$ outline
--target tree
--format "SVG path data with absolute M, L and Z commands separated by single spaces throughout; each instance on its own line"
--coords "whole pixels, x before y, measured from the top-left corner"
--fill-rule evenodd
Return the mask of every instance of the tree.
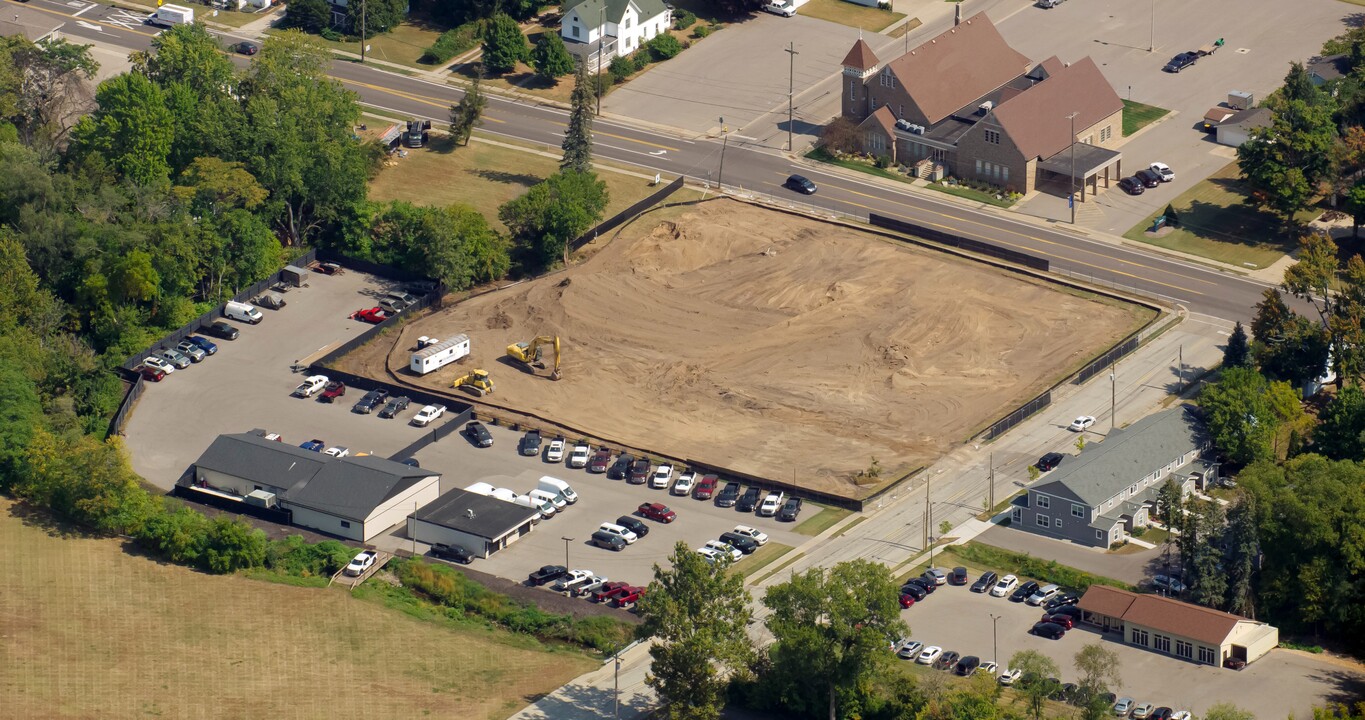
M 1239 168 L 1255 199 L 1281 216 L 1286 223 L 1292 223 L 1296 213 L 1306 207 L 1322 182 L 1329 179 L 1332 171 L 1336 131 L 1331 104 L 1323 93 L 1309 82 L 1304 86 L 1305 76 L 1302 65 L 1295 65 L 1287 76 L 1284 92 L 1266 102 L 1273 114 L 1270 126 L 1253 131 L 1251 140 L 1238 148 Z
M 452 290 L 466 289 L 476 283 L 503 277 L 508 269 L 509 263 L 505 241 L 490 227 L 481 213 L 466 205 L 454 205 L 444 208 L 425 207 L 399 201 L 393 203 L 375 218 L 372 229 L 373 257 L 379 262 L 429 274 L 440 279 Z
M 347 25 L 353 33 L 358 34 L 362 26 L 362 11 L 364 14 L 364 26 L 367 37 L 388 32 L 404 21 L 409 4 L 407 0 L 368 0 L 362 3 L 351 2 L 347 6 Z
M 856 123 L 841 115 L 828 122 L 822 131 L 819 142 L 820 147 L 831 153 L 837 152 L 850 153 L 858 151 L 861 147 L 861 142 Z
M 1230 335 L 1224 350 L 1223 363 L 1224 368 L 1241 367 L 1248 367 L 1250 363 L 1250 350 L 1248 337 L 1242 323 L 1238 321 Z
M 173 26 L 151 39 L 152 51 L 135 53 L 132 57 L 134 70 L 143 74 L 155 83 L 164 87 L 173 83 L 183 83 L 202 92 L 224 92 L 233 84 L 235 70 L 229 58 L 223 54 L 218 40 L 200 22 Z
M 98 153 L 110 162 L 120 175 L 137 184 L 153 186 L 168 186 L 171 169 L 168 161 L 173 139 L 172 120 L 163 91 L 144 76 L 136 73 L 126 73 L 102 82 L 96 95 L 98 107 L 92 115 L 82 119 L 75 129 L 75 140 L 84 153 Z
M 593 95 L 586 72 L 586 63 L 579 63 L 576 70 L 574 87 L 571 97 L 571 109 L 567 130 L 562 144 L 563 156 L 560 166 L 562 170 L 572 170 L 582 173 L 591 172 L 592 140 L 592 111 Z
M 1173 478 L 1168 477 L 1158 490 L 1156 500 L 1156 516 L 1170 528 L 1175 526 L 1176 522 L 1183 512 L 1183 504 L 1184 496 L 1182 491 Z
M 292 28 L 315 34 L 319 33 L 331 26 L 331 7 L 326 0 L 291 0 L 288 11 L 279 22 L 280 28 Z
M 540 35 L 531 53 L 530 57 L 537 76 L 547 82 L 554 83 L 561 77 L 575 71 L 575 63 L 573 57 L 569 54 L 559 33 L 548 30 Z
M 1353 238 L 1359 238 L 1359 230 L 1361 225 L 1365 220 L 1365 178 L 1355 181 L 1346 192 L 1344 199 L 1345 210 L 1351 215 L 1353 223 Z
M 482 64 L 487 71 L 497 74 L 504 74 L 513 71 L 518 63 L 527 59 L 529 48 L 525 37 L 514 19 L 503 13 L 495 14 L 485 35 L 482 57 Z
M 1058 666 L 1052 659 L 1035 650 L 1023 650 L 1015 653 L 1009 660 L 1008 667 L 1021 672 L 1023 677 L 1029 677 L 1029 681 L 1017 684 L 1028 700 L 1030 715 L 1036 720 L 1041 720 L 1045 706 L 1052 689 L 1046 681 L 1047 678 L 1057 677 L 1060 673 Z
M 1092 643 L 1084 646 L 1074 657 L 1074 664 L 1080 676 L 1078 682 L 1082 697 L 1086 699 L 1083 716 L 1088 720 L 1097 720 L 1105 715 L 1109 705 L 1103 696 L 1113 687 L 1121 683 L 1120 663 L 1118 655 L 1100 643 Z
M 1194 514 L 1194 521 L 1197 525 L 1193 545 L 1193 557 L 1182 565 L 1184 582 L 1188 587 L 1189 597 L 1195 603 L 1219 609 L 1224 607 L 1227 594 L 1227 579 L 1223 569 L 1223 551 L 1217 542 L 1223 532 L 1225 516 L 1221 506 L 1216 503 L 1202 502 L 1198 513 Z
M 562 258 L 570 241 L 578 237 L 600 220 L 607 203 L 606 185 L 593 174 L 567 170 L 555 174 L 533 187 L 525 194 L 503 205 L 499 210 L 499 218 L 508 229 L 525 258 L 524 264 L 534 267 L 546 267 Z
M 66 138 L 68 130 L 80 115 L 86 112 L 92 98 L 88 81 L 94 77 L 99 66 L 90 53 L 91 45 L 74 45 L 63 39 L 51 39 L 38 46 L 20 35 L 0 37 L 0 67 L 7 70 L 9 93 L 0 93 L 9 99 L 0 102 L 3 118 L 13 123 L 22 142 L 47 154 L 52 153 Z
M 1314 431 L 1314 450 L 1328 457 L 1338 460 L 1365 460 L 1365 394 L 1359 386 L 1353 385 L 1342 389 L 1331 401 L 1323 411 L 1320 425 Z
M 663 701 L 665 716 L 677 720 L 716 720 L 723 707 L 730 674 L 748 667 L 755 655 L 747 633 L 747 624 L 752 620 L 751 599 L 741 575 L 730 572 L 729 562 L 711 563 L 682 542 L 678 542 L 670 559 L 670 570 L 654 565 L 654 579 L 639 604 L 639 613 L 644 620 L 637 633 L 640 638 L 655 638 L 650 650 L 652 665 L 646 682 L 658 692 Z
M 1228 510 L 1226 527 L 1223 534 L 1224 545 L 1226 549 L 1225 568 L 1227 587 L 1227 608 L 1229 612 L 1255 618 L 1255 573 L 1260 561 L 1259 532 L 1256 525 L 1256 498 L 1245 493 Z
M 1249 711 L 1243 710 L 1231 703 L 1216 703 L 1206 710 L 1202 720 L 1255 720 L 1255 715 Z
M 487 98 L 483 93 L 481 86 L 483 74 L 479 73 L 458 103 L 451 108 L 451 132 L 455 142 L 467 146 L 472 135 L 473 129 L 482 125 L 482 114 L 487 104 Z
M 783 683 L 783 696 L 792 712 L 805 714 L 815 712 L 824 703 L 830 720 L 837 718 L 839 691 L 856 689 L 892 657 L 886 650 L 888 639 L 904 636 L 909 630 L 900 618 L 899 590 L 884 565 L 858 559 L 826 568 L 813 568 L 767 590 L 763 602 L 771 612 L 765 623 L 776 640 L 769 653 L 778 682 Z
M 1284 287 L 1292 294 L 1313 306 L 1325 327 L 1335 308 L 1332 287 L 1339 270 L 1337 246 L 1329 236 L 1319 233 L 1309 233 L 1300 239 L 1298 261 L 1284 271 Z
M 1304 64 L 1299 62 L 1292 62 L 1291 67 L 1284 80 L 1282 95 L 1284 100 L 1314 103 L 1324 102 L 1325 97 L 1321 90 L 1314 84 Z
M 1271 382 L 1251 368 L 1233 368 L 1224 372 L 1219 382 L 1206 386 L 1200 396 L 1200 402 L 1215 446 L 1236 463 L 1248 463 L 1277 456 L 1288 451 L 1290 432 L 1302 432 L 1309 424 L 1295 391 L 1286 382 Z

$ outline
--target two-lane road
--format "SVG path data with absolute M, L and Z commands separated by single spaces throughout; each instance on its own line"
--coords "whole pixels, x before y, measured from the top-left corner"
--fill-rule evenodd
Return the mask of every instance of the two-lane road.
M 687 138 L 643 128 L 607 117 L 594 122 L 595 155 L 667 175 L 681 175 L 712 182 L 722 178 L 726 184 L 864 218 L 872 211 L 1049 259 L 1056 271 L 1178 302 L 1193 311 L 1231 320 L 1248 320 L 1265 286 L 1244 276 L 1095 237 L 1062 224 L 1050 225 L 1024 221 L 1003 213 L 961 205 L 921 192 L 910 192 L 837 174 L 762 148 L 710 138 Z M 362 104 L 401 115 L 447 122 L 451 105 L 463 97 L 461 88 L 345 59 L 335 59 L 329 73 L 359 96 Z M 138 24 L 138 14 L 80 0 L 33 0 L 26 6 L 66 19 L 61 32 L 80 40 L 112 45 L 129 51 L 147 49 L 159 28 Z M 491 95 L 481 131 L 557 148 L 567 124 L 565 110 L 531 101 Z M 802 196 L 782 187 L 783 180 L 793 172 L 809 176 L 821 186 L 816 196 Z M 241 39 L 229 33 L 220 33 L 226 44 Z M 237 63 L 250 62 L 247 58 L 235 56 Z

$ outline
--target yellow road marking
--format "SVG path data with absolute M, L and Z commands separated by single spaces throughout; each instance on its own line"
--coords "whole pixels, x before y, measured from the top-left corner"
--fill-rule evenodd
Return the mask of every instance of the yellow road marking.
M 435 101 L 427 97 L 359 81 L 339 78 L 334 78 L 342 83 L 366 88 L 376 91 L 434 107 L 438 107 L 448 109 L 452 103 L 444 103 Z M 508 121 L 484 115 L 480 119 L 502 124 Z

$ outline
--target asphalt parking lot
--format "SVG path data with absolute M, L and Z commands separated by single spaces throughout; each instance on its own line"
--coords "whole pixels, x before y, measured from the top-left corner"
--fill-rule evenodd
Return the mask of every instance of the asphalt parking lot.
M 1079 625 L 1056 642 L 1028 634 L 1028 630 L 1044 614 L 1041 608 L 969 591 L 969 586 L 946 585 L 902 613 L 914 640 L 990 661 L 994 655 L 992 629 L 997 626 L 999 664 L 1005 667 L 1010 656 L 1022 650 L 1036 650 L 1053 659 L 1059 665 L 1061 682 L 1076 682 L 1074 656 L 1084 645 L 1099 642 L 1119 655 L 1123 687 L 1111 689 L 1118 695 L 1175 709 L 1187 709 L 1199 717 L 1213 704 L 1229 701 L 1261 718 L 1307 717 L 1311 706 L 1339 700 L 1360 690 L 1365 679 L 1324 659 L 1293 651 L 1276 650 L 1240 672 L 1191 663 L 1113 641 L 1113 637 Z M 974 582 L 980 573 L 973 573 L 969 579 Z M 992 613 L 1001 619 L 993 624 Z

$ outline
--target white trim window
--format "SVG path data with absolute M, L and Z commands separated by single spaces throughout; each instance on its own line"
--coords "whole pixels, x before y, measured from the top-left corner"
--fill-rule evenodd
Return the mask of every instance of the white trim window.
M 1050 520 L 1049 516 L 1040 514 L 1035 517 L 1035 523 L 1041 527 L 1046 528 L 1050 527 Z
M 1036 495 L 1037 503 L 1037 507 L 1044 509 L 1050 509 L 1050 498 L 1046 496 L 1040 494 Z
M 1073 517 L 1084 519 L 1087 515 L 1087 508 L 1083 505 L 1073 503 L 1071 507 L 1071 513 Z

